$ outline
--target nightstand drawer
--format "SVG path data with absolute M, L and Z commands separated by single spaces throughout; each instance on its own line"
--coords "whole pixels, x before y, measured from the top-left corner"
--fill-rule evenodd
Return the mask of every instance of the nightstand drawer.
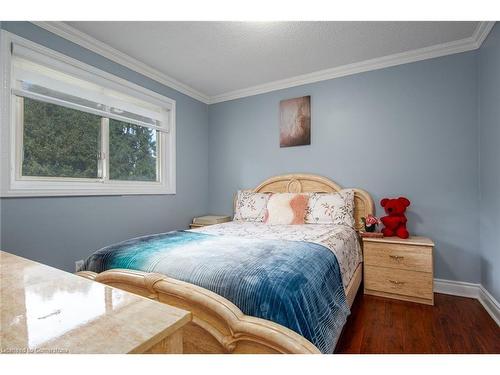
M 426 247 L 410 245 L 406 245 L 392 244 L 388 245 L 383 243 L 364 243 L 364 261 L 366 265 L 377 266 L 407 270 L 425 272 L 432 272 L 432 247 Z
M 366 292 L 373 291 L 383 292 L 426 299 L 433 299 L 433 284 L 432 273 L 418 272 L 391 268 L 372 266 L 365 264 L 365 271 L 364 280 Z

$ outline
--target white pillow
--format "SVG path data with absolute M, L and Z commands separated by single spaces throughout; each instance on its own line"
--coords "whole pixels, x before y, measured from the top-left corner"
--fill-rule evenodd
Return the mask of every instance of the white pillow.
M 309 203 L 306 211 L 305 222 L 313 224 L 329 224 L 346 225 L 354 228 L 355 224 L 354 215 L 354 190 L 350 189 L 344 189 L 334 193 L 311 193 L 309 199 Z
M 305 214 L 307 208 L 309 197 L 307 194 L 284 193 L 276 193 L 271 195 L 267 205 L 267 212 L 264 221 L 266 224 L 275 225 L 279 225 L 304 224 Z
M 237 194 L 235 209 L 234 220 L 239 221 L 262 222 L 265 215 L 267 204 L 271 193 L 256 193 L 249 191 L 240 190 Z

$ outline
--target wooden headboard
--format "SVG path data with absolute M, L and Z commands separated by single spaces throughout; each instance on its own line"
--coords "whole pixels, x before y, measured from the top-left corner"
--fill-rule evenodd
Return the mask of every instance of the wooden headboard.
M 271 177 L 263 182 L 252 191 L 257 192 L 269 192 L 273 193 L 282 192 L 298 193 L 307 192 L 315 192 L 330 193 L 339 191 L 343 188 L 330 179 L 318 175 L 308 174 L 290 174 Z M 354 201 L 355 205 L 354 212 L 354 216 L 356 225 L 355 229 L 359 231 L 363 226 L 361 221 L 361 217 L 365 217 L 369 214 L 374 214 L 374 204 L 370 194 L 361 189 L 353 188 L 354 192 Z

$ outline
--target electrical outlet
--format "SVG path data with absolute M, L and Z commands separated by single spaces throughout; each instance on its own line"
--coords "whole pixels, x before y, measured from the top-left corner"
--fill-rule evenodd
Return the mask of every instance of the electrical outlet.
M 83 266 L 84 262 L 84 260 L 77 260 L 75 263 L 75 272 L 76 272 L 80 271 Z

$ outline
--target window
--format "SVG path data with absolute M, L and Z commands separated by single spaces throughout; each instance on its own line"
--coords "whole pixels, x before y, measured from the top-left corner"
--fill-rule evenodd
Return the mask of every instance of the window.
M 109 120 L 109 151 L 110 173 L 110 179 L 116 180 L 156 181 L 157 177 L 157 132 L 151 129 L 112 119 Z
M 78 195 L 131 194 L 175 194 L 175 101 L 10 34 L 2 30 L 2 82 L 8 83 L 2 88 L 2 102 L 7 110 L 2 111 L 2 146 L 10 151 L 2 154 L 2 196 Z
M 100 178 L 98 173 L 101 131 L 101 117 L 96 115 L 28 98 L 17 97 L 22 113 L 22 122 L 23 130 L 21 176 L 89 178 Z

